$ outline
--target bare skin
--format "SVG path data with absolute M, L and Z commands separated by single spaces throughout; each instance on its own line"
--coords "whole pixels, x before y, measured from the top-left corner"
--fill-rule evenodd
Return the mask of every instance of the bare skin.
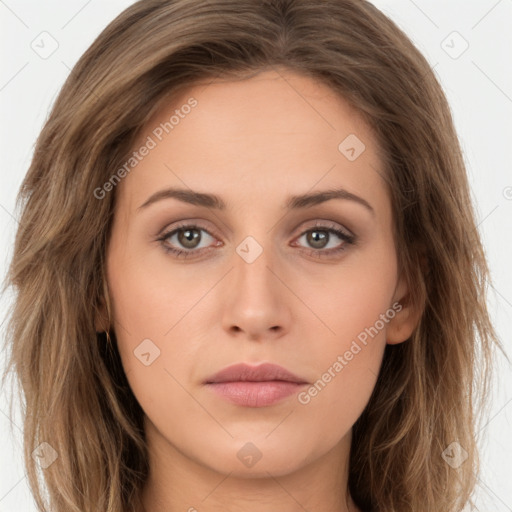
M 386 344 L 407 341 L 416 325 L 416 316 L 407 303 L 408 289 L 399 275 L 392 231 L 392 210 L 373 133 L 352 108 L 324 85 L 290 71 L 267 71 L 244 81 L 219 80 L 192 88 L 156 114 L 135 147 L 139 148 L 150 135 L 157 144 L 117 187 L 118 200 L 107 256 L 108 283 L 113 306 L 113 325 L 129 384 L 144 411 L 151 472 L 142 498 L 147 512 L 211 511 L 353 512 L 358 510 L 347 491 L 348 463 L 352 427 L 366 405 L 374 387 Z M 309 383 L 291 395 L 261 408 L 238 405 L 217 394 L 204 383 L 209 376 L 236 362 L 279 364 Z M 226 209 L 195 205 L 167 197 L 141 207 L 154 193 L 172 187 L 219 195 Z M 349 196 L 289 210 L 285 207 L 289 196 L 342 188 L 369 204 Z M 198 102 L 160 142 L 153 131 L 192 97 Z M 352 133 L 365 145 L 364 152 L 353 137 L 339 150 L 339 145 Z M 195 226 L 158 239 L 181 224 Z M 186 259 L 165 251 L 166 247 L 188 252 Z M 379 332 L 361 342 L 372 325 Z M 97 330 L 105 329 L 104 317 L 97 317 Z M 140 362 L 142 340 L 147 363 Z M 329 230 L 341 230 L 342 237 Z

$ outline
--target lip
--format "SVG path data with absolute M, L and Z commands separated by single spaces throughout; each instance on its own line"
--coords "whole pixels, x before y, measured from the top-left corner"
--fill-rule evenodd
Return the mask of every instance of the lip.
M 206 379 L 204 383 L 208 388 L 225 399 L 237 405 L 248 407 L 262 407 L 274 404 L 295 393 L 304 386 L 308 384 L 306 380 L 294 374 L 281 366 L 269 363 L 260 364 L 256 366 L 241 363 L 227 367 L 214 375 Z
M 308 383 L 305 379 L 301 378 L 284 368 L 278 365 L 270 363 L 265 363 L 255 366 L 244 363 L 239 363 L 227 367 L 210 377 L 206 379 L 205 384 L 227 382 L 244 382 L 248 381 L 255 382 L 282 381 L 296 383 Z

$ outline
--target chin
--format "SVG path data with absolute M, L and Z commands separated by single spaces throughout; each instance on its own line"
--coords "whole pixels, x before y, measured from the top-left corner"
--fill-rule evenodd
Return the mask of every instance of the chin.
M 284 440 L 276 438 L 275 442 L 265 441 L 265 436 L 262 436 L 261 441 L 256 440 L 252 442 L 245 439 L 235 441 L 229 446 L 218 447 L 222 450 L 209 450 L 207 460 L 201 453 L 200 463 L 219 473 L 226 474 L 236 478 L 268 478 L 269 474 L 275 477 L 287 475 L 300 469 L 316 458 L 315 452 L 311 451 L 313 447 L 306 448 L 303 443 L 296 444 L 288 443 Z M 318 458 L 322 455 L 319 449 Z

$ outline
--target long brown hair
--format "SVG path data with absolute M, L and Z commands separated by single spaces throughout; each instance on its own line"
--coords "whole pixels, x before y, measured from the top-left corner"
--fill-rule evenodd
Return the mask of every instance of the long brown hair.
M 116 348 L 115 333 L 111 344 L 95 331 L 93 319 L 102 298 L 108 302 L 104 265 L 116 194 L 114 189 L 99 200 L 93 191 L 102 187 L 122 164 L 143 127 L 164 101 L 194 84 L 218 77 L 247 77 L 266 69 L 283 67 L 324 82 L 358 110 L 377 135 L 386 167 L 386 177 L 393 207 L 396 245 L 400 268 L 413 290 L 411 298 L 422 310 L 420 323 L 409 341 L 386 347 L 382 368 L 371 400 L 354 427 L 350 462 L 349 491 L 362 509 L 402 512 L 457 512 L 471 497 L 478 465 L 475 437 L 475 409 L 487 391 L 493 345 L 498 344 L 486 307 L 488 270 L 475 221 L 463 159 L 447 101 L 429 64 L 404 33 L 372 4 L 363 0 L 140 0 L 124 11 L 102 32 L 72 70 L 37 141 L 33 158 L 17 199 L 21 214 L 7 283 L 17 291 L 9 324 L 9 371 L 13 370 L 24 397 L 24 455 L 29 482 L 40 512 L 48 502 L 54 512 L 136 511 L 149 469 L 142 421 L 143 413 L 127 383 Z M 31 452 L 45 442 L 57 453 L 57 460 L 40 472 Z M 468 457 L 457 469 L 446 463 L 442 452 L 455 441 Z

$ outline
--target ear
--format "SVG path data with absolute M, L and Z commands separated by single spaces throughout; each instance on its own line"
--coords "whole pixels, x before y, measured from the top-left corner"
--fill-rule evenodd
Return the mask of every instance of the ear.
M 405 278 L 401 277 L 396 288 L 392 303 L 392 308 L 396 314 L 388 323 L 386 331 L 386 339 L 388 344 L 397 344 L 405 341 L 409 339 L 418 325 L 424 308 L 418 302 L 413 300 L 408 286 L 405 280 Z
M 107 309 L 104 298 L 101 297 L 99 305 L 95 308 L 95 315 L 94 319 L 95 329 L 97 333 L 102 333 L 100 332 L 108 331 L 109 325 Z

